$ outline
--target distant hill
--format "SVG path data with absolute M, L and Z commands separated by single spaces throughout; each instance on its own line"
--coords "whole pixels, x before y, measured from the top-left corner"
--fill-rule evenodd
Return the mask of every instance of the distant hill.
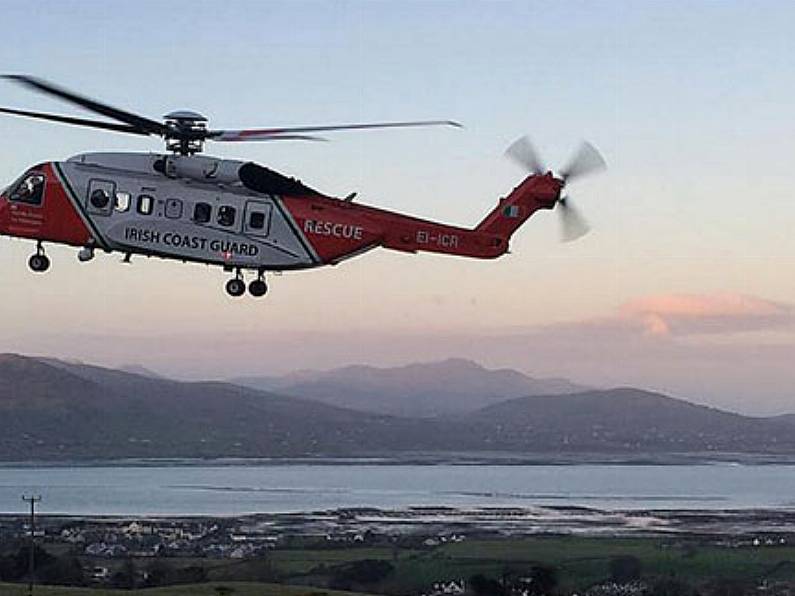
M 0 355 L 0 459 L 43 459 L 65 457 L 171 457 L 336 455 L 360 451 L 363 445 L 379 450 L 394 450 L 420 440 L 427 430 L 417 421 L 388 420 L 383 417 L 346 410 L 291 397 L 276 396 L 228 384 L 210 382 L 186 383 L 152 378 L 99 367 L 61 362 L 56 365 L 50 362 L 14 355 Z
M 795 425 L 795 414 L 785 414 L 783 415 L 779 415 L 773 417 L 770 419 L 775 420 L 792 425 Z
M 5 354 L 0 356 L 0 460 L 42 460 L 83 458 L 369 456 L 466 453 L 539 454 L 582 456 L 605 454 L 653 454 L 727 452 L 795 455 L 795 435 L 791 421 L 781 418 L 751 418 L 632 388 L 582 392 L 569 395 L 520 397 L 464 414 L 445 415 L 434 419 L 406 418 L 361 412 L 294 397 L 287 397 L 226 383 L 208 382 L 186 383 L 93 366 Z
M 620 388 L 606 391 L 592 391 L 559 397 L 528 397 L 511 400 L 484 409 L 466 419 L 496 448 L 509 451 L 541 448 L 580 451 L 624 451 L 641 450 L 647 452 L 715 451 L 760 452 L 791 451 L 795 446 L 791 425 L 779 418 L 755 418 L 727 412 L 654 393 L 631 388 Z
M 119 371 L 155 378 L 165 379 L 167 377 L 139 364 L 126 364 L 128 365 L 123 365 L 118 368 Z
M 487 369 L 472 361 L 461 359 L 450 359 L 440 362 L 424 363 L 392 368 L 380 368 L 368 366 L 352 366 L 326 371 L 302 371 L 279 377 L 245 377 L 234 379 L 230 382 L 257 389 L 277 392 L 318 401 L 331 405 L 365 411 L 407 417 L 433 417 L 472 412 L 489 405 L 520 396 L 570 394 L 587 389 L 564 379 L 536 379 L 510 369 Z

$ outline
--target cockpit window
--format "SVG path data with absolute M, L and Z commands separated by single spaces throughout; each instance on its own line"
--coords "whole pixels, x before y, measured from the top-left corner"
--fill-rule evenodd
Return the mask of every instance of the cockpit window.
M 31 174 L 24 177 L 22 181 L 14 188 L 9 197 L 9 200 L 19 202 L 35 205 L 41 205 L 43 198 L 45 184 L 46 180 L 44 175 L 40 174 Z

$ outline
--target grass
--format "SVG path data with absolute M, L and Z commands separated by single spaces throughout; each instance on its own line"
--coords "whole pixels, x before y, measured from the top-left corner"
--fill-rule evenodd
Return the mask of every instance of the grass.
M 528 539 L 497 541 L 477 541 L 443 546 L 436 551 L 440 556 L 436 561 L 436 573 L 458 572 L 458 577 L 467 577 L 467 573 L 488 570 L 493 575 L 501 573 L 504 569 L 526 570 L 538 563 L 557 567 L 562 584 L 571 589 L 584 587 L 609 578 L 609 563 L 614 557 L 631 555 L 641 560 L 644 576 L 675 576 L 686 581 L 700 582 L 719 577 L 756 581 L 764 577 L 795 580 L 795 548 L 790 546 L 729 548 L 700 543 L 696 540 L 678 541 L 657 538 L 641 539 L 560 537 L 540 537 Z
M 269 555 L 272 566 L 277 572 L 289 575 L 307 573 L 320 565 L 328 567 L 354 561 L 370 559 L 393 561 L 394 549 L 386 547 L 375 547 L 373 548 L 365 548 L 324 550 L 275 551 Z M 404 549 L 398 551 L 399 558 L 405 558 L 410 556 L 415 552 Z
M 388 560 L 395 565 L 395 572 L 388 579 L 368 589 L 375 592 L 405 593 L 426 588 L 436 581 L 464 578 L 480 573 L 496 577 L 507 571 L 518 573 L 528 572 L 535 564 L 556 567 L 562 588 L 570 590 L 580 590 L 610 577 L 609 564 L 614 557 L 629 556 L 640 558 L 644 577 L 674 577 L 693 583 L 703 583 L 715 578 L 732 578 L 755 582 L 763 578 L 795 581 L 795 547 L 786 546 L 730 548 L 701 543 L 696 539 L 680 540 L 656 538 L 533 537 L 529 538 L 494 540 L 473 540 L 461 543 L 443 545 L 431 550 L 417 551 L 401 550 L 395 560 L 390 549 L 361 549 L 310 551 L 282 551 L 273 553 L 270 561 L 273 571 L 290 583 L 303 583 L 316 577 L 300 577 L 323 562 L 328 568 L 337 563 L 368 558 Z
M 337 566 L 366 559 L 386 560 L 395 566 L 395 571 L 378 584 L 366 586 L 369 593 L 414 594 L 438 581 L 465 578 L 480 573 L 497 578 L 506 571 L 518 574 L 528 573 L 536 564 L 556 567 L 562 591 L 580 590 L 610 577 L 610 560 L 620 556 L 633 556 L 641 560 L 643 578 L 672 577 L 694 584 L 701 584 L 717 578 L 731 578 L 753 583 L 763 578 L 795 582 L 795 547 L 786 545 L 729 548 L 705 543 L 696 538 L 632 538 L 557 536 L 532 537 L 492 540 L 470 540 L 460 543 L 446 544 L 430 549 L 395 549 L 387 545 L 371 547 L 279 550 L 269 552 L 266 558 L 236 561 L 190 559 L 168 559 L 174 565 L 200 564 L 206 567 L 211 584 L 143 590 L 132 592 L 94 589 L 36 588 L 40 596 L 123 596 L 133 594 L 152 596 L 216 596 L 215 586 L 227 585 L 235 589 L 230 596 L 287 596 L 352 595 L 347 592 L 335 592 L 318 586 L 327 585 Z M 0 584 L 0 596 L 22 596 L 26 593 L 24 585 Z M 275 578 L 284 584 L 252 583 L 252 580 L 271 581 Z

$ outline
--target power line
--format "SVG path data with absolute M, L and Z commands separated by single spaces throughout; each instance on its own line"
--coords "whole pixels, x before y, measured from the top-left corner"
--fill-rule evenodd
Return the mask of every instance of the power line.
M 35 505 L 43 499 L 40 495 L 33 495 L 27 496 L 23 495 L 22 500 L 30 503 L 30 533 L 29 556 L 29 575 L 28 590 L 29 596 L 33 596 L 35 569 L 34 553 L 35 549 Z

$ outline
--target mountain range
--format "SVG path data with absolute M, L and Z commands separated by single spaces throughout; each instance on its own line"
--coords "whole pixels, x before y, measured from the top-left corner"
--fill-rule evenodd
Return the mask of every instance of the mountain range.
M 795 422 L 792 417 L 756 418 L 721 411 L 638 389 L 587 390 L 571 394 L 519 397 L 500 401 L 473 410 L 428 417 L 405 417 L 367 412 L 221 382 L 183 382 L 91 365 L 7 354 L 0 356 L 0 457 L 4 461 L 157 457 L 267 457 L 380 456 L 465 453 L 540 454 L 637 454 L 729 452 L 795 455 Z M 454 375 L 445 381 L 452 386 L 461 383 Z M 451 370 L 449 362 L 438 364 L 444 372 Z M 434 365 L 423 365 L 429 379 Z M 463 384 L 475 382 L 465 374 Z M 457 361 L 464 371 L 472 368 Z
M 534 395 L 553 395 L 577 393 L 589 389 L 564 379 L 552 378 L 533 378 L 511 369 L 489 370 L 474 362 L 463 359 L 449 359 L 441 362 L 419 363 L 393 368 L 380 368 L 369 366 L 352 366 L 326 371 L 300 371 L 282 376 L 253 376 L 231 379 L 230 382 L 262 391 L 271 391 L 305 398 L 340 407 L 404 417 L 434 417 L 473 412 L 481 408 L 512 398 Z

